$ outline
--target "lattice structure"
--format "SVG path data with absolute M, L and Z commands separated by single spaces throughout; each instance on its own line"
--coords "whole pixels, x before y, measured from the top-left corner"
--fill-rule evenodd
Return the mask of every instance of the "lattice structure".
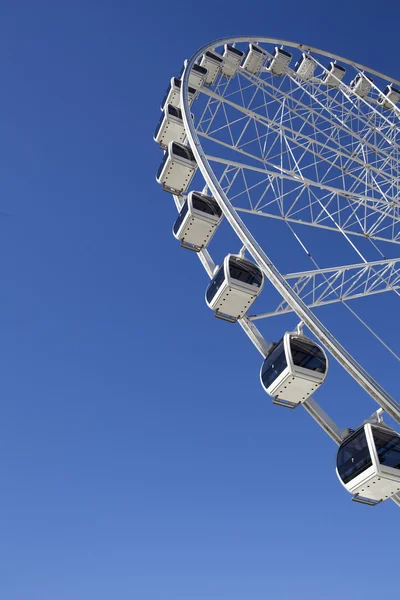
M 242 251 L 249 254 L 282 297 L 274 310 L 245 316 L 239 320 L 241 327 L 264 358 L 269 354 L 271 346 L 256 327 L 255 321 L 294 312 L 331 354 L 380 406 L 400 424 L 400 406 L 343 347 L 316 316 L 312 309 L 324 306 L 390 292 L 400 295 L 400 258 L 396 257 L 400 236 L 400 165 L 399 110 L 396 104 L 400 97 L 400 83 L 363 66 L 320 50 L 269 38 L 258 39 L 240 38 L 218 40 L 198 50 L 188 62 L 183 76 L 180 100 L 187 140 L 205 183 L 205 191 L 213 196 L 242 245 Z M 252 218 L 277 220 L 286 223 L 303 250 L 313 260 L 313 270 L 282 274 L 250 231 L 244 219 Z M 192 107 L 189 102 L 189 79 L 191 70 L 209 51 L 226 56 L 230 44 L 245 51 L 250 42 L 261 48 L 262 60 L 256 73 L 248 69 L 242 60 L 233 74 L 223 68 L 210 86 L 201 86 L 199 97 Z M 336 233 L 358 257 L 353 264 L 320 267 L 308 251 L 299 232 L 299 227 Z M 312 417 L 338 445 L 345 435 L 312 397 L 302 404 Z M 217 267 L 207 249 L 201 249 L 198 255 L 209 276 L 213 277 Z M 274 70 L 273 65 L 284 46 L 288 61 L 281 69 Z M 178 211 L 184 206 L 186 193 L 174 196 Z M 377 255 L 374 261 L 365 255 L 366 246 Z M 400 497 L 395 495 L 391 498 L 400 506 Z M 382 423 L 380 414 L 371 420 Z

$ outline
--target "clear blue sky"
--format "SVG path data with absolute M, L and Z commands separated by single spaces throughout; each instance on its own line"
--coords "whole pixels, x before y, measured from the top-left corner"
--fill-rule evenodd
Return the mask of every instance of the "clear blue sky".
M 170 232 L 175 213 L 170 196 L 161 192 L 154 180 L 161 153 L 152 140 L 164 88 L 183 62 L 201 44 L 226 34 L 255 34 L 291 39 L 333 51 L 399 77 L 398 26 L 400 11 L 393 2 L 364 1 L 310 2 L 154 2 L 66 0 L 3 0 L 0 9 L 0 71 L 1 75 L 0 146 L 0 210 L 8 216 L 0 217 L 1 289 L 0 311 L 1 393 L 0 596 L 6 600 L 230 600 L 370 598 L 396 594 L 398 586 L 398 539 L 400 512 L 391 501 L 375 509 L 355 505 L 337 481 L 334 469 L 335 446 L 300 409 L 292 413 L 273 407 L 258 383 L 259 356 L 237 327 L 215 321 L 204 303 L 205 274 L 191 253 L 181 250 Z M 333 365 L 326 390 L 319 397 L 343 426 L 356 425 L 375 405 Z M 398 363 L 389 365 L 383 352 L 379 370 L 359 328 L 346 320 L 331 323 L 343 334 L 353 327 L 348 346 L 394 395 L 397 390 Z M 397 341 L 398 321 L 385 314 L 381 328 Z M 363 314 L 373 313 L 378 305 L 367 300 Z M 273 323 L 271 333 L 276 340 L 283 324 Z M 386 306 L 398 311 L 398 303 L 388 299 Z

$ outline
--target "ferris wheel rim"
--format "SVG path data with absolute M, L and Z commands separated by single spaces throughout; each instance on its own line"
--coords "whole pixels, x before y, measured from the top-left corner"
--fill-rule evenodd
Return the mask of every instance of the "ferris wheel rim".
M 400 81 L 389 75 L 376 70 L 357 62 L 332 52 L 298 42 L 278 38 L 250 35 L 252 36 L 229 36 L 216 39 L 205 45 L 198 51 L 196 60 L 204 53 L 212 50 L 216 47 L 226 44 L 243 43 L 266 43 L 286 46 L 300 50 L 302 52 L 314 52 L 331 59 L 339 61 L 358 69 L 369 73 L 392 82 L 400 86 Z
M 272 284 L 314 335 L 370 396 L 391 416 L 400 424 L 400 406 L 369 374 L 349 353 L 314 314 L 291 287 L 248 229 L 222 188 L 205 154 L 196 131 L 191 115 L 189 103 L 189 74 L 196 61 L 206 52 L 224 44 L 246 42 L 283 44 L 304 51 L 315 51 L 322 55 L 341 60 L 360 70 L 365 70 L 380 77 L 387 77 L 378 72 L 333 54 L 303 44 L 272 38 L 249 36 L 231 36 L 217 39 L 203 46 L 188 59 L 182 80 L 181 93 L 182 115 L 188 141 L 205 181 L 221 208 L 226 218 L 243 245 L 259 266 Z M 400 85 L 396 80 L 390 78 L 393 82 Z

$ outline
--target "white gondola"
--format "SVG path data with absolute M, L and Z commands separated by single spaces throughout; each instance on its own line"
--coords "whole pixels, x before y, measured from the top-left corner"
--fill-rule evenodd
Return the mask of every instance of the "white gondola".
M 354 79 L 350 83 L 350 87 L 359 97 L 363 98 L 368 95 L 373 83 L 373 79 L 369 77 L 362 73 L 358 73 Z
M 335 62 L 337 61 L 331 61 L 329 65 L 323 75 L 321 81 L 325 83 L 329 88 L 334 88 L 338 87 L 346 72 L 346 69 L 340 65 Z
M 289 408 L 294 408 L 308 399 L 310 395 L 316 391 L 326 378 L 328 367 L 327 357 L 323 349 L 311 339 L 297 333 L 285 333 L 282 339 L 272 347 L 261 368 L 260 375 L 261 383 L 266 392 L 274 398 L 274 403 Z
M 283 74 L 290 62 L 293 55 L 282 48 L 275 47 L 274 55 L 267 61 L 266 66 L 267 70 L 271 72 L 275 76 L 279 77 Z
M 210 86 L 214 84 L 217 77 L 220 72 L 223 63 L 223 59 L 221 55 L 214 51 L 207 51 L 202 57 L 200 64 L 203 67 L 207 69 L 207 74 L 205 80 L 205 85 Z
M 211 239 L 223 217 L 222 212 L 217 202 L 210 196 L 192 190 L 189 194 L 181 209 L 178 217 L 173 227 L 173 235 L 181 242 L 181 246 L 197 252 L 205 248 Z
M 389 84 L 384 90 L 380 96 L 378 102 L 383 108 L 388 109 L 392 109 L 394 104 L 395 106 L 398 102 L 400 97 L 400 90 L 394 87 L 393 84 Z
M 161 105 L 162 112 L 169 103 L 176 107 L 180 109 L 180 102 L 181 82 L 180 78 L 172 77 L 163 99 Z M 188 95 L 189 105 L 191 105 L 196 97 L 198 93 L 193 87 L 188 87 Z
M 193 88 L 197 89 L 201 88 L 204 84 L 206 79 L 207 73 L 207 69 L 202 66 L 195 63 L 192 67 L 189 76 L 188 86 L 192 86 Z M 180 79 L 182 79 L 185 70 L 189 60 L 185 60 L 181 69 L 180 75 Z
M 162 186 L 164 190 L 178 195 L 186 191 L 190 184 L 197 169 L 197 164 L 193 154 L 190 148 L 174 141 L 169 144 L 157 173 L 156 179 Z
M 181 110 L 170 104 L 166 106 L 166 107 L 161 117 L 154 134 L 154 140 L 159 144 L 161 148 L 166 149 L 168 145 L 171 141 L 176 141 L 181 143 L 185 143 L 186 135 Z
M 255 74 L 259 73 L 267 58 L 267 54 L 265 50 L 253 43 L 250 43 L 243 62 L 243 68 L 250 73 Z
M 377 425 L 366 423 L 348 436 L 341 444 L 337 453 L 336 470 L 338 477 L 342 484 L 353 496 L 353 500 L 370 505 L 375 505 L 389 498 L 400 491 L 400 437 L 398 433 L 382 424 Z
M 304 80 L 308 80 L 312 78 L 317 65 L 313 58 L 306 53 L 302 53 L 301 57 L 296 63 L 294 69 L 295 74 L 300 78 Z
M 235 74 L 238 69 L 243 57 L 244 53 L 240 50 L 231 45 L 225 44 L 224 49 L 223 59 L 223 63 L 221 69 L 222 73 L 224 77 L 229 79 Z
M 263 287 L 264 279 L 263 273 L 256 264 L 240 256 L 230 254 L 225 257 L 223 262 L 217 269 L 210 283 L 207 288 L 205 297 L 207 305 L 213 310 L 216 317 L 230 322 L 234 322 L 243 317 L 260 293 Z

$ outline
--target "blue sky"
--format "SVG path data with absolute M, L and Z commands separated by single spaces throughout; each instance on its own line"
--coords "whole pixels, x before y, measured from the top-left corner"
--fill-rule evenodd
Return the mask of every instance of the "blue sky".
M 176 2 L 78 1 L 4 0 L 0 9 L 1 120 L 0 165 L 1 330 L 0 351 L 2 355 L 0 442 L 2 476 L 0 558 L 0 594 L 6 600 L 108 600 L 259 600 L 267 598 L 328 599 L 339 597 L 370 598 L 396 590 L 398 576 L 397 541 L 399 510 L 391 501 L 375 509 L 355 505 L 337 481 L 334 469 L 335 446 L 300 409 L 292 413 L 273 407 L 258 383 L 259 357 L 238 327 L 215 321 L 204 303 L 206 275 L 191 253 L 181 250 L 170 232 L 175 215 L 172 199 L 154 183 L 161 153 L 152 140 L 164 88 L 186 58 L 206 41 L 229 34 L 277 36 L 331 50 L 398 77 L 398 9 L 395 3 L 368 2 L 304 3 Z M 347 315 L 327 312 L 327 321 L 386 388 L 396 395 L 398 366 L 379 348 L 379 362 L 369 350 L 367 334 Z M 375 408 L 373 403 L 333 364 L 329 384 L 318 396 L 342 426 L 355 425 Z M 367 318 L 386 305 L 380 329 L 395 346 L 397 339 L 396 299 L 384 298 L 385 305 L 369 298 L 360 311 Z M 271 323 L 271 337 L 278 339 L 283 324 Z

